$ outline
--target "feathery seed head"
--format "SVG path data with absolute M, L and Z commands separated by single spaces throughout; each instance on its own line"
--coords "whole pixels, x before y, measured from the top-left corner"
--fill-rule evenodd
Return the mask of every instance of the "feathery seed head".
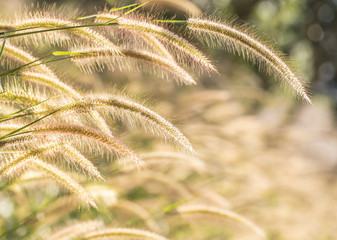
M 120 28 L 141 33 L 142 34 L 146 33 L 155 37 L 161 40 L 166 43 L 168 47 L 172 47 L 179 50 L 179 52 L 175 51 L 175 53 L 179 53 L 183 55 L 188 56 L 188 60 L 197 63 L 207 71 L 215 71 L 215 68 L 205 56 L 195 47 L 187 41 L 181 37 L 166 29 L 157 25 L 144 21 L 140 21 L 135 19 L 123 17 L 117 18 L 115 14 L 105 13 L 101 13 L 96 16 L 97 22 L 102 22 L 111 20 L 115 19 L 118 24 Z M 180 58 L 177 59 L 180 60 Z
M 96 102 L 100 104 L 104 104 L 109 106 L 113 106 L 118 109 L 119 108 L 124 109 L 130 112 L 138 113 L 142 119 L 143 118 L 148 121 L 155 123 L 157 125 L 169 135 L 178 143 L 185 149 L 193 153 L 193 149 L 191 144 L 188 140 L 175 126 L 153 111 L 139 104 L 124 98 L 118 97 L 107 99 L 106 100 L 102 99 L 97 99 Z
M 118 153 L 124 157 L 127 157 L 133 160 L 136 164 L 140 164 L 140 160 L 137 154 L 131 149 L 127 146 L 122 143 L 116 138 L 108 135 L 100 131 L 90 128 L 78 125 L 65 124 L 63 125 L 53 125 L 41 127 L 34 128 L 31 130 L 32 134 L 46 134 L 50 133 L 65 134 L 70 135 L 68 136 L 76 135 L 87 138 L 92 139 L 95 141 L 103 144 L 109 148 L 114 150 Z
M 116 69 L 121 70 L 125 69 L 130 70 L 138 69 L 142 71 L 147 70 L 156 74 L 160 76 L 166 76 L 167 79 L 171 79 L 171 77 L 189 85 L 191 84 L 195 84 L 195 82 L 191 76 L 182 68 L 174 61 L 166 58 L 164 58 L 150 52 L 130 49 L 120 49 L 121 55 L 117 56 L 104 48 L 84 48 L 81 50 L 75 49 L 74 52 L 83 54 L 78 54 L 74 55 L 72 59 L 80 68 L 86 72 L 91 72 L 94 70 L 103 70 L 105 64 L 111 71 Z M 131 60 L 135 60 L 136 62 L 132 64 Z
M 44 84 L 49 86 L 62 92 L 63 93 L 68 94 L 68 95 L 77 99 L 81 98 L 78 92 L 69 86 L 62 82 L 56 77 L 49 76 L 49 75 L 32 72 L 27 72 L 25 71 L 21 73 L 21 77 L 24 79 L 31 81 L 35 81 L 35 82 Z
M 70 161 L 77 165 L 80 169 L 84 171 L 90 176 L 99 180 L 104 180 L 97 168 L 94 164 L 81 153 L 75 148 L 69 144 L 67 144 L 62 146 L 62 150 L 60 151 L 64 151 L 64 154 L 69 157 L 69 161 Z
M 35 149 L 23 154 L 19 157 L 12 159 L 6 163 L 5 164 L 4 162 L 0 168 L 0 176 L 3 177 L 10 178 L 14 178 L 16 177 L 24 171 L 29 166 L 31 162 L 30 160 L 35 158 L 41 155 L 55 150 L 60 147 L 61 143 L 51 143 L 53 144 L 48 144 L 39 148 Z
M 62 35 L 69 32 L 87 41 L 87 42 L 96 44 L 100 46 L 104 46 L 117 55 L 120 53 L 117 46 L 104 36 L 93 30 L 87 27 L 78 27 L 79 25 L 73 22 L 61 19 L 56 18 L 40 17 L 35 17 L 17 21 L 15 25 L 15 29 L 32 28 L 36 30 L 35 28 L 44 29 L 67 28 L 68 29 L 64 29 Z M 45 36 L 47 35 L 42 33 L 40 34 L 34 34 L 30 37 L 33 37 Z M 53 32 L 53 36 L 57 36 L 58 32 L 54 33 Z M 74 40 L 73 38 L 70 39 Z
M 285 81 L 294 88 L 299 96 L 309 103 L 311 103 L 306 90 L 296 75 L 286 63 L 279 52 L 275 50 L 263 43 L 257 38 L 255 38 L 253 33 L 247 33 L 232 24 L 220 23 L 208 20 L 193 18 L 189 18 L 187 21 L 188 28 L 197 34 L 211 38 L 215 38 L 215 42 L 222 47 L 231 50 L 249 58 L 258 63 L 265 65 L 268 71 L 275 73 L 280 79 Z
M 44 162 L 38 159 L 33 159 L 32 163 L 36 168 L 45 172 L 57 182 L 76 196 L 89 206 L 89 205 L 96 209 L 98 208 L 95 202 L 94 201 L 85 190 L 83 187 L 70 177 L 66 174 L 60 170 L 50 164 Z

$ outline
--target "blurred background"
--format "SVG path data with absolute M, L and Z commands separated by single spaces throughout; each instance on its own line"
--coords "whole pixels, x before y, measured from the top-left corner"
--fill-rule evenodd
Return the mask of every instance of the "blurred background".
M 200 75 L 198 86 L 188 87 L 171 84 L 138 72 L 104 72 L 82 77 L 87 88 L 100 90 L 104 89 L 107 85 L 122 89 L 126 86 L 130 92 L 141 93 L 148 98 L 153 99 L 153 109 L 171 119 L 188 137 L 197 151 L 198 156 L 210 166 L 209 172 L 199 179 L 194 175 L 185 171 L 171 170 L 170 174 L 190 188 L 195 187 L 214 191 L 229 201 L 228 207 L 251 219 L 266 231 L 269 240 L 302 239 L 313 239 L 332 240 L 337 238 L 337 126 L 336 122 L 337 100 L 337 0 L 155 0 L 146 5 L 145 11 L 163 11 L 166 17 L 175 16 L 179 19 L 203 14 L 219 19 L 227 19 L 230 15 L 257 27 L 260 34 L 274 40 L 283 52 L 291 58 L 312 93 L 314 105 L 310 106 L 297 100 L 288 88 L 281 87 L 278 81 L 258 70 L 256 66 L 223 50 L 216 50 L 203 46 L 193 39 L 195 45 L 199 46 L 218 68 L 219 75 Z M 23 3 L 49 2 L 81 9 L 86 14 L 91 14 L 103 9 L 130 4 L 136 2 L 132 0 L 98 0 L 46 1 L 0 0 L 1 15 L 11 14 Z M 250 234 L 239 234 L 213 228 L 205 230 L 203 225 L 191 232 L 178 229 L 171 237 L 175 239 L 225 239 L 253 239 Z M 129 132 L 125 137 L 139 152 L 156 151 L 167 151 L 165 144 L 146 137 L 143 133 L 127 129 L 127 126 L 117 130 L 122 134 Z M 9 201 L 0 200 L 0 214 L 9 218 L 8 207 Z M 54 65 L 62 72 L 70 70 L 62 66 Z

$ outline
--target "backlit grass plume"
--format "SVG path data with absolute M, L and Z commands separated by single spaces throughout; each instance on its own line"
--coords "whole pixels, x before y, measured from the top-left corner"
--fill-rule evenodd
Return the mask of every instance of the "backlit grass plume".
M 273 75 L 288 83 L 292 87 L 293 87 L 299 96 L 309 103 L 311 103 L 311 101 L 306 90 L 301 82 L 287 62 L 280 51 L 276 50 L 274 47 L 270 47 L 265 41 L 261 40 L 251 31 L 246 27 L 240 27 L 230 22 L 218 22 L 204 19 L 192 18 L 187 19 L 187 27 L 207 43 L 210 45 L 214 45 L 237 53 L 245 58 L 249 59 L 258 64 L 259 64 L 260 68 L 264 67 Z
M 119 154 L 125 158 L 129 158 L 133 160 L 136 164 L 140 164 L 139 162 L 139 158 L 135 152 L 116 138 L 95 129 L 77 125 L 65 124 L 57 124 L 53 125 L 48 125 L 40 127 L 33 128 L 26 132 L 20 133 L 23 138 L 26 134 L 35 136 L 53 134 L 58 134 L 70 136 L 71 138 L 77 136 L 90 139 L 99 144 L 105 145 L 107 149 L 116 151 Z M 11 138 L 7 138 L 7 143 L 11 141 Z M 14 137 L 12 143 L 18 140 Z M 40 154 L 40 151 L 35 152 Z
M 23 29 L 28 29 L 28 33 L 39 31 L 35 34 L 29 34 L 28 35 L 26 31 L 22 36 L 30 35 L 30 37 L 45 38 L 45 33 L 52 29 L 65 29 L 70 35 L 74 35 L 87 42 L 96 44 L 100 46 L 104 46 L 108 48 L 112 53 L 119 54 L 118 47 L 107 38 L 94 30 L 86 27 L 76 27 L 80 25 L 71 21 L 65 20 L 58 18 L 50 18 L 42 13 L 40 13 L 39 16 L 31 16 L 25 19 L 17 19 L 17 22 L 15 23 L 2 24 L 1 29 L 9 29 L 13 31 Z M 72 38 L 71 37 L 67 40 L 70 44 Z M 46 29 L 45 32 L 39 29 Z M 78 41 L 78 39 L 75 40 Z
M 86 204 L 92 206 L 92 207 L 97 209 L 97 206 L 93 199 L 91 198 L 83 187 L 70 177 L 62 171 L 53 166 L 52 165 L 38 159 L 34 159 L 33 161 L 32 159 L 32 164 L 36 169 L 40 170 L 53 179 L 65 188 L 71 192 L 74 196 L 79 198 Z
M 60 91 L 61 93 L 69 96 L 75 99 L 79 99 L 82 98 L 81 94 L 72 87 L 64 82 L 49 68 L 35 57 L 29 53 L 17 47 L 7 44 L 4 47 L 4 54 L 8 59 L 9 65 L 10 67 L 12 61 L 23 63 L 22 67 L 33 63 L 37 66 L 33 69 L 36 69 L 43 72 L 43 73 L 22 70 L 20 74 L 20 77 L 15 79 L 20 82 L 23 80 L 30 81 L 39 84 L 45 85 L 51 88 L 51 89 Z M 111 135 L 111 132 L 105 121 L 97 112 L 93 111 L 88 112 L 99 127 L 106 132 Z M 12 79 L 7 80 L 12 82 Z
M 200 65 L 201 68 L 207 71 L 215 71 L 215 67 L 214 67 L 203 53 L 185 39 L 170 31 L 160 26 L 145 20 L 138 20 L 137 18 L 119 17 L 115 14 L 107 13 L 101 13 L 96 15 L 96 21 L 102 23 L 100 22 L 116 21 L 119 28 L 133 32 L 141 35 L 145 33 L 149 35 L 157 38 L 163 41 L 169 48 L 174 49 L 175 53 L 178 57 L 180 56 L 184 56 L 188 57 L 188 62 L 194 62 Z M 178 61 L 185 59 L 180 57 Z
M 72 59 L 84 72 L 103 71 L 105 64 L 109 70 L 123 70 L 125 69 L 130 71 L 139 70 L 152 72 L 169 80 L 176 79 L 180 82 L 190 85 L 191 84 L 196 84 L 192 77 L 172 59 L 162 57 L 153 53 L 146 51 L 142 51 L 131 49 L 120 49 L 121 55 L 117 56 L 113 53 L 104 48 L 91 49 L 86 47 L 80 50 L 76 49 L 69 53 L 63 52 L 54 52 L 54 55 L 69 55 L 73 56 Z M 132 61 L 137 61 L 138 63 Z

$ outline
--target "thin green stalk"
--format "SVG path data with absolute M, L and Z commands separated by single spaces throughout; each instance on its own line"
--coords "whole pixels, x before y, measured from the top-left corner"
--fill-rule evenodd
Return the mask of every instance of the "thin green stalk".
M 32 65 L 26 68 L 36 67 L 34 66 L 36 66 L 49 63 L 54 62 L 60 61 L 72 58 L 72 56 L 69 56 L 67 57 L 55 59 L 50 60 L 43 62 L 33 65 Z
M 2 46 L 0 52 L 0 61 L 4 50 L 4 49 L 6 41 L 6 36 L 4 35 Z
M 26 108 L 20 110 L 16 112 L 9 114 L 5 116 L 1 117 L 0 118 L 1 121 L 0 122 L 3 122 L 7 120 L 8 118 L 13 119 L 10 117 L 12 117 L 17 114 L 25 111 L 35 107 L 41 104 L 50 100 L 50 99 L 56 97 L 54 96 L 52 97 L 51 97 L 43 101 L 37 103 L 33 105 Z M 6 119 L 6 120 L 2 120 L 5 119 Z
M 105 23 L 107 24 L 116 20 L 122 17 L 123 16 L 127 15 L 138 9 L 148 3 L 148 1 L 128 11 L 122 15 L 119 16 L 115 18 L 110 20 L 107 22 Z M 112 11 L 110 10 L 110 12 L 114 12 Z
M 154 20 L 151 22 L 160 23 L 187 23 L 187 21 L 185 20 Z
M 7 76 L 11 74 L 26 68 L 27 67 L 34 63 L 46 58 L 53 56 L 52 54 L 48 54 L 50 55 L 45 56 L 30 62 L 26 64 L 20 66 L 16 68 L 9 71 L 5 72 L 1 74 L 0 73 L 0 77 Z M 42 64 L 41 62 L 40 64 Z M 39 65 L 38 63 L 37 65 Z
M 116 25 L 119 24 L 114 22 L 110 22 L 108 23 L 88 24 L 75 26 L 62 27 L 49 29 L 40 30 L 29 32 L 14 34 L 12 34 L 5 37 L 7 38 L 11 38 L 21 36 L 29 35 L 39 33 L 49 32 L 54 31 L 65 30 L 70 29 L 83 28 L 87 27 L 104 26 Z M 3 39 L 4 37 L 5 36 L 0 36 L 0 39 Z
M 54 114 L 62 109 L 63 108 L 59 108 L 49 113 L 38 119 L 37 119 L 30 123 L 9 133 L 5 135 L 0 137 L 0 141 L 1 140 L 8 138 L 12 136 L 14 136 L 18 135 L 17 133 L 22 130 L 40 121 L 49 116 Z M 68 105 L 70 105 L 74 104 L 80 101 L 75 101 L 77 102 L 73 102 Z
M 0 31 L 0 35 L 4 35 L 8 33 L 22 31 L 33 29 L 34 29 L 39 27 L 26 27 L 28 28 L 15 29 L 1 32 Z

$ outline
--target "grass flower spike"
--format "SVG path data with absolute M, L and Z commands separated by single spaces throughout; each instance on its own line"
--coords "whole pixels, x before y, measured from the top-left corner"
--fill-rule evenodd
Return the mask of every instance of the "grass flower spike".
M 177 49 L 179 54 L 183 55 L 188 56 L 189 60 L 198 64 L 207 71 L 215 71 L 215 68 L 199 49 L 195 47 L 186 40 L 172 32 L 164 28 L 154 24 L 144 21 L 140 21 L 136 19 L 126 18 L 122 17 L 118 18 L 115 14 L 106 13 L 102 13 L 95 16 L 98 22 L 110 21 L 116 19 L 119 27 L 123 29 L 142 34 L 147 33 L 145 34 L 151 35 L 159 39 L 168 44 L 169 47 Z
M 110 70 L 116 70 L 114 69 L 122 70 L 126 69 L 131 71 L 137 69 L 144 71 L 148 70 L 169 80 L 175 79 L 187 85 L 196 84 L 192 77 L 172 59 L 165 58 L 147 51 L 142 51 L 131 49 L 120 49 L 121 55 L 117 56 L 113 53 L 109 52 L 106 48 L 98 48 L 94 49 L 84 48 L 80 50 L 76 49 L 71 52 L 54 52 L 54 55 L 71 55 L 74 62 L 85 72 L 91 73 L 94 70 L 103 70 L 106 64 Z M 131 60 L 137 60 L 140 65 L 132 64 Z M 149 63 L 146 65 L 141 63 Z
M 240 30 L 240 28 L 233 25 L 234 24 L 218 23 L 218 22 L 194 18 L 189 18 L 187 21 L 187 27 L 197 34 L 201 34 L 201 38 L 203 37 L 210 41 L 210 43 L 232 51 L 241 54 L 245 57 L 265 66 L 267 70 L 273 73 L 281 79 L 287 82 L 290 86 L 294 88 L 298 95 L 307 102 L 312 103 L 305 88 L 291 68 L 287 64 L 282 56 L 282 54 L 265 44 L 252 34 L 246 31 L 248 30 Z

